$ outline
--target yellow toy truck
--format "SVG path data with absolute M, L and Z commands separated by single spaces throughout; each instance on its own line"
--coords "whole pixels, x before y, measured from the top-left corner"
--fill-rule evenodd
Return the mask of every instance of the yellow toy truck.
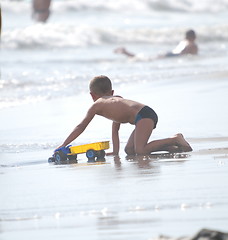
M 56 150 L 55 151 L 52 157 L 51 156 L 48 160 L 49 163 L 54 163 L 58 164 L 65 163 L 77 163 L 77 154 L 86 153 L 86 157 L 88 158 L 88 162 L 106 161 L 105 160 L 105 151 L 103 150 L 109 149 L 109 141 L 105 141 L 103 142 L 99 142 L 88 144 L 81 145 L 77 146 L 71 146 L 71 145 L 64 147 L 62 147 Z

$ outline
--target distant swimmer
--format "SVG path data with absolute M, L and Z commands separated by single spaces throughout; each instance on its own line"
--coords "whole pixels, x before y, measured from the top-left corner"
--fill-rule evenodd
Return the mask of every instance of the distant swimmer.
M 50 8 L 51 0 L 33 0 L 32 4 L 33 12 L 32 16 L 36 21 L 41 22 L 46 22 L 49 17 L 50 13 Z
M 158 58 L 171 57 L 177 56 L 190 54 L 193 55 L 197 55 L 198 53 L 198 47 L 196 43 L 195 44 L 196 34 L 194 30 L 188 30 L 185 35 L 185 39 L 180 42 L 172 51 L 162 55 L 159 55 Z M 133 57 L 137 56 L 135 54 L 128 51 L 124 48 L 118 48 L 113 52 L 123 54 L 129 57 Z
M 177 56 L 190 54 L 193 55 L 197 55 L 198 53 L 198 47 L 196 43 L 195 44 L 196 35 L 194 30 L 188 30 L 185 35 L 185 39 L 180 42 L 171 52 L 169 52 L 162 56 L 163 57 L 172 57 Z

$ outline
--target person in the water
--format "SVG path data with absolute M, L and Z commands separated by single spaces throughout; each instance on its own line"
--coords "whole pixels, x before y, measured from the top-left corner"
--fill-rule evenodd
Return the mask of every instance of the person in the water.
M 32 16 L 36 21 L 41 22 L 46 22 L 49 17 L 50 13 L 50 8 L 51 0 L 33 0 L 32 4 L 32 8 L 33 12 Z
M 198 53 L 198 47 L 195 41 L 196 39 L 196 34 L 194 30 L 188 30 L 185 34 L 185 39 L 180 42 L 173 50 L 162 55 L 159 55 L 158 58 L 171 57 L 179 56 L 184 55 L 190 54 L 193 55 L 197 55 Z M 134 57 L 137 55 L 133 53 L 124 48 L 118 48 L 113 52 L 118 53 L 128 56 L 126 57 Z

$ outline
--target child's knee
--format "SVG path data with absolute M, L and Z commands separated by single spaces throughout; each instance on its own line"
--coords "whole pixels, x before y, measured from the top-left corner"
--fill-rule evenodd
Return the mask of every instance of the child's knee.
M 145 149 L 141 147 L 136 147 L 135 149 L 131 147 L 126 146 L 125 149 L 124 149 L 127 155 L 133 155 L 138 154 L 136 155 L 141 155 L 145 154 Z

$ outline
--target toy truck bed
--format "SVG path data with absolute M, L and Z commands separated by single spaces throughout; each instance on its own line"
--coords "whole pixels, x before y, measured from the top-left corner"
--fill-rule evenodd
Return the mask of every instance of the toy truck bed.
M 109 149 L 109 141 L 105 141 L 103 142 L 99 142 L 88 144 L 81 145 L 77 146 L 74 146 L 70 147 L 70 153 L 67 155 L 73 155 L 82 153 L 86 153 L 88 150 L 92 150 L 97 151 Z

